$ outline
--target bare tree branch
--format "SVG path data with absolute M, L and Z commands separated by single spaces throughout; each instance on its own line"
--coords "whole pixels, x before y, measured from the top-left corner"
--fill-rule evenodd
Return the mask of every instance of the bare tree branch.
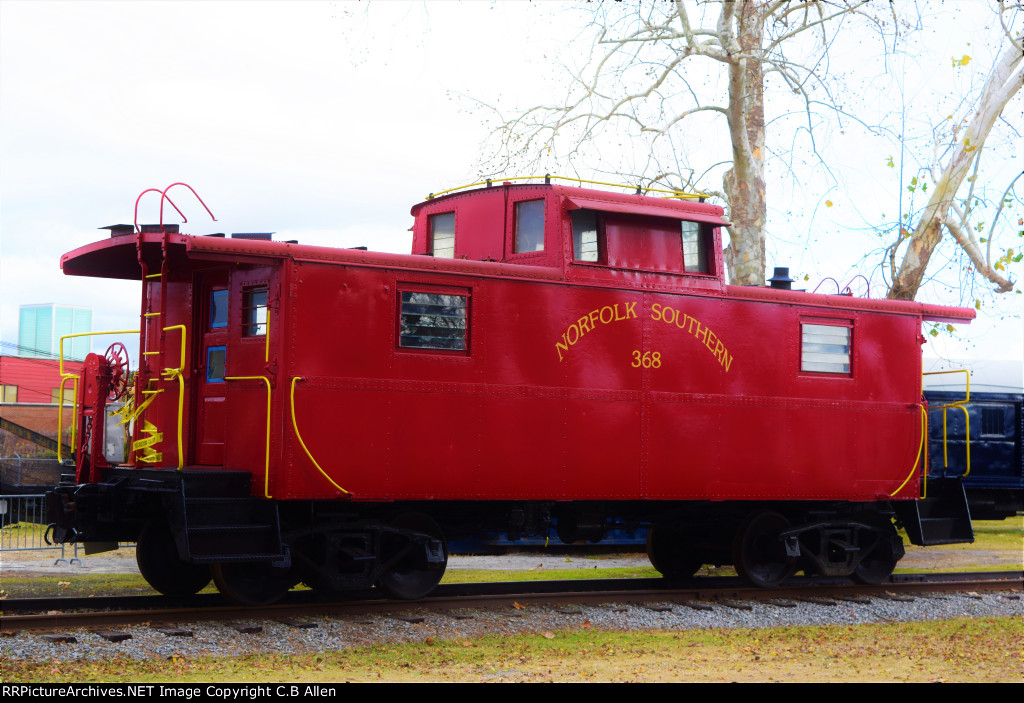
M 987 279 L 996 285 L 997 292 L 1007 292 L 1013 289 L 1013 282 L 999 275 L 987 262 L 982 256 L 974 237 L 964 231 L 952 217 L 947 216 L 943 219 L 943 223 L 954 239 L 967 254 L 978 272 Z
M 950 222 L 956 223 L 948 216 L 956 194 L 981 151 L 992 128 L 1005 106 L 1024 86 L 1024 71 L 1022 65 L 1024 54 L 1024 42 L 1019 34 L 997 62 L 983 88 L 977 109 L 944 169 L 935 182 L 934 190 L 914 232 L 897 276 L 889 292 L 889 298 L 913 299 L 921 285 L 931 256 L 941 239 L 941 225 L 945 225 L 962 247 L 970 239 L 957 237 L 958 228 L 950 227 Z M 980 273 L 997 285 L 997 290 L 1004 291 L 1005 278 L 988 276 L 984 271 L 991 270 L 980 256 L 975 264 Z M 970 250 L 965 247 L 965 251 L 974 259 Z

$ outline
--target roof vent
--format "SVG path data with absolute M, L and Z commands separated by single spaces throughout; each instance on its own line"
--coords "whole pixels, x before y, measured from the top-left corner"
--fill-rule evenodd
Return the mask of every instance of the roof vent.
M 266 233 L 232 233 L 231 238 L 235 239 L 252 240 L 271 241 L 273 232 L 268 232 Z
M 161 233 L 179 233 L 179 224 L 144 224 L 139 226 L 142 234 Z
M 110 230 L 110 237 L 114 237 L 130 235 L 134 232 L 134 226 L 127 224 L 118 224 L 98 228 L 101 229 L 105 229 Z
M 789 277 L 789 267 L 775 267 L 773 277 L 768 279 L 772 288 L 790 290 L 795 279 Z

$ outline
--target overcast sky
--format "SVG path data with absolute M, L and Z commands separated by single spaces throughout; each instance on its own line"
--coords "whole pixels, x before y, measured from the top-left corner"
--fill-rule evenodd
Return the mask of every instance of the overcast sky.
M 579 14 L 556 3 L 497 3 L 195 2 L 28 2 L 0 0 L 0 340 L 17 342 L 18 305 L 51 302 L 92 306 L 95 330 L 137 327 L 138 283 L 64 277 L 59 270 L 60 254 L 107 235 L 95 228 L 132 221 L 135 198 L 144 189 L 183 181 L 194 187 L 219 219 L 214 224 L 182 188 L 174 196 L 189 218 L 186 232 L 275 231 L 277 238 L 403 252 L 409 250 L 410 207 L 430 192 L 473 181 L 478 173 L 480 146 L 489 133 L 480 104 L 534 104 L 552 98 L 560 76 L 553 60 L 581 30 Z M 870 243 L 854 237 L 814 242 L 801 232 L 861 220 L 879 202 L 878 179 L 890 174 L 859 173 L 846 179 L 849 191 L 828 196 L 836 208 L 808 224 L 800 210 L 819 209 L 824 196 L 806 184 L 769 183 L 773 206 L 768 266 L 787 264 L 813 277 L 849 275 Z M 942 353 L 1018 359 L 1024 354 L 1020 297 L 986 305 L 963 345 L 943 341 Z M 985 41 L 980 33 L 973 48 L 969 31 L 933 34 L 931 60 L 946 65 L 951 57 L 971 52 L 982 65 Z M 139 221 L 155 221 L 159 198 L 143 199 Z M 881 164 L 885 154 L 872 154 L 872 164 Z M 850 55 L 835 60 L 855 62 L 864 58 Z M 855 168 L 862 153 L 845 159 Z

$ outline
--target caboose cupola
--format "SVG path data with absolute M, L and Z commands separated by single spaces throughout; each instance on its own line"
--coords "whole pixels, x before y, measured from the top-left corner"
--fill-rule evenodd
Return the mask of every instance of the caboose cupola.
M 563 268 L 568 279 L 620 279 L 624 272 L 678 277 L 671 285 L 718 288 L 724 284 L 721 227 L 728 226 L 721 208 L 706 203 L 552 185 L 517 185 L 505 184 L 433 197 L 411 209 L 415 218 L 412 254 L 446 258 L 477 260 Z

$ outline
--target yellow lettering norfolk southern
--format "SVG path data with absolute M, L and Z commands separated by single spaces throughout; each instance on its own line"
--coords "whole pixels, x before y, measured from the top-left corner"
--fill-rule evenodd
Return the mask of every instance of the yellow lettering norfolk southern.
M 574 345 L 587 333 L 597 330 L 599 326 L 632 319 L 637 319 L 636 306 L 636 301 L 620 304 L 616 303 L 595 309 L 568 326 L 566 330 L 561 336 L 561 341 L 555 343 L 556 351 L 560 361 L 563 361 L 570 347 Z
M 708 326 L 703 324 L 697 319 L 674 308 L 655 303 L 651 306 L 651 319 L 673 326 L 694 336 L 709 350 L 727 373 L 730 369 L 733 358 L 728 352 L 722 341 Z

